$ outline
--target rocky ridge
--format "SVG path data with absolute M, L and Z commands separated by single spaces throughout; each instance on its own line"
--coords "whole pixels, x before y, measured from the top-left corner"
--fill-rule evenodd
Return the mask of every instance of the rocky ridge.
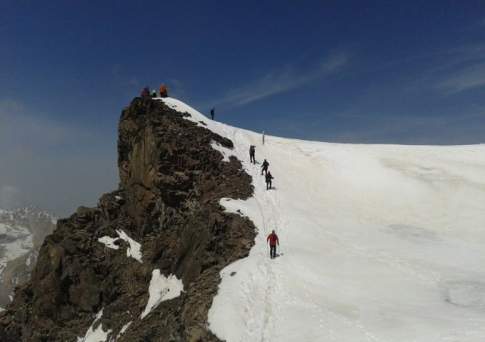
M 246 199 L 252 195 L 251 177 L 243 170 L 240 162 L 234 156 L 225 162 L 221 154 L 210 146 L 214 141 L 226 148 L 233 148 L 232 142 L 189 120 L 160 101 L 148 98 L 136 98 L 122 113 L 119 125 L 118 162 L 120 179 L 119 190 L 101 196 L 97 208 L 80 208 L 71 217 L 58 221 L 57 228 L 44 242 L 30 281 L 16 289 L 14 300 L 0 316 L 0 340 L 8 342 L 27 341 L 81 341 L 93 322 L 107 334 L 107 341 L 219 341 L 207 328 L 207 314 L 220 282 L 219 272 L 227 265 L 248 255 L 256 233 L 254 225 L 247 218 L 225 212 L 218 202 L 223 198 Z M 183 291 L 180 296 L 162 302 L 144 318 L 139 318 L 148 301 L 148 290 L 152 274 L 157 268 L 165 276 L 174 275 L 183 282 Z M 131 247 L 127 240 L 115 239 L 112 249 L 98 240 L 104 237 L 116 238 L 122 232 L 141 245 L 142 262 L 127 256 Z

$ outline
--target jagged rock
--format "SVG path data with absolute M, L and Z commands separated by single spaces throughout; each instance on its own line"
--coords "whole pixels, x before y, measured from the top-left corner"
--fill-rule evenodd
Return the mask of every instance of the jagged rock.
M 241 163 L 234 157 L 223 163 L 221 154 L 210 147 L 213 140 L 228 148 L 234 147 L 231 141 L 195 124 L 161 102 L 147 98 L 136 98 L 122 113 L 119 125 L 118 160 L 120 182 L 119 189 L 100 198 L 97 208 L 80 208 L 70 218 L 59 221 L 57 230 L 45 240 L 30 282 L 17 288 L 14 300 L 0 316 L 0 340 L 5 342 L 32 341 L 74 341 L 85 334 L 98 312 L 103 308 L 103 315 L 100 321 L 104 330 L 112 330 L 112 337 L 116 336 L 125 324 L 132 321 L 130 328 L 116 341 L 219 341 L 207 328 L 207 314 L 220 281 L 219 271 L 230 263 L 247 255 L 254 242 L 255 228 L 247 218 L 223 212 L 219 202 L 222 197 L 247 198 L 252 195 L 251 177 L 242 170 Z M 183 281 L 184 291 L 180 296 L 163 302 L 143 319 L 139 319 L 148 299 L 148 288 L 153 269 L 159 269 L 163 275 L 174 274 Z M 118 239 L 120 230 L 142 245 L 142 263 L 127 255 L 128 242 Z M 113 238 L 118 249 L 109 248 L 97 240 L 105 236 Z

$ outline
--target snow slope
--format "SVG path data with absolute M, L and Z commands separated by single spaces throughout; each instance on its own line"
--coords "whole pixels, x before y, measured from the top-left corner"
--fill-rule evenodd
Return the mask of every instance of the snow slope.
M 416 146 L 331 144 L 279 138 L 266 136 L 266 145 L 261 145 L 261 135 L 212 121 L 178 100 L 168 98 L 162 100 L 174 109 L 191 114 L 191 121 L 204 121 L 209 129 L 231 139 L 235 145 L 234 151 L 226 150 L 225 156 L 234 155 L 241 160 L 246 171 L 253 176 L 256 196 L 246 201 L 222 200 L 221 204 L 229 211 L 246 215 L 255 223 L 259 230 L 255 245 L 247 258 L 230 265 L 221 273 L 222 282 L 209 314 L 210 329 L 219 337 L 229 342 L 250 341 L 334 341 L 431 342 L 435 341 L 484 342 L 485 335 L 485 145 L 440 147 Z M 267 192 L 258 166 L 249 164 L 248 148 L 250 144 L 256 145 L 256 160 L 268 159 L 276 188 Z M 273 228 L 279 234 L 281 245 L 279 258 L 270 261 L 265 237 Z

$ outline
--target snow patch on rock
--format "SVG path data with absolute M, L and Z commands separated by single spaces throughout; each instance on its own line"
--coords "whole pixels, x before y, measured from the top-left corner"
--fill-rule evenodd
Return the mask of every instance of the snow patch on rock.
M 117 336 L 117 339 L 119 339 L 127 330 L 132 323 L 132 321 L 131 321 L 127 323 L 121 328 L 121 329 Z
M 159 268 L 152 271 L 152 276 L 149 287 L 149 298 L 145 309 L 141 315 L 141 320 L 145 317 L 150 313 L 152 309 L 156 308 L 161 302 L 178 297 L 183 290 L 183 285 L 182 280 L 177 279 L 176 275 L 170 275 L 167 277 L 161 274 Z
M 78 337 L 77 342 L 107 342 L 108 336 L 111 334 L 112 330 L 110 330 L 104 331 L 102 327 L 102 323 L 97 324 L 102 317 L 103 315 L 103 309 L 101 309 L 96 316 L 96 317 L 86 333 L 84 337 Z
M 99 237 L 98 242 L 102 243 L 107 247 L 111 249 L 115 249 L 115 250 L 119 249 L 119 246 L 114 243 L 120 239 L 118 238 L 112 238 L 108 236 L 104 236 L 100 238 Z
M 116 231 L 120 238 L 121 239 L 125 241 L 130 245 L 127 249 L 127 256 L 135 259 L 141 263 L 142 263 L 142 261 L 141 244 L 132 239 L 122 230 L 116 230 Z
M 211 147 L 221 153 L 223 157 L 223 161 L 229 162 L 230 161 L 229 158 L 232 154 L 230 149 L 224 147 L 218 143 L 214 141 L 211 142 Z
M 202 127 L 206 127 L 207 123 L 207 117 L 206 117 L 196 110 L 188 105 L 174 98 L 167 97 L 165 98 L 157 98 L 157 100 L 161 100 L 163 102 L 169 107 L 179 112 L 189 114 L 190 116 L 186 118 L 194 122 L 198 125 Z M 206 125 L 201 124 L 201 121 L 205 123 Z
M 104 236 L 98 239 L 98 242 L 103 243 L 106 247 L 117 250 L 120 247 L 114 243 L 120 239 L 126 241 L 129 245 L 126 251 L 128 256 L 133 258 L 141 263 L 142 263 L 142 259 L 141 244 L 129 237 L 122 229 L 116 231 L 119 237 L 117 238 L 113 238 L 108 236 Z

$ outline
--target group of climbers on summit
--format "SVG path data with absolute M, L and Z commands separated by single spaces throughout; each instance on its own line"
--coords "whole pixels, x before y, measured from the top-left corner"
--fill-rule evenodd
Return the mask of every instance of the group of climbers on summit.
M 150 88 L 147 86 L 142 89 L 140 96 L 143 98 L 152 97 L 150 98 L 155 98 L 158 96 L 162 98 L 168 97 L 168 89 L 166 85 L 162 84 L 159 88 L 159 91 L 153 90 L 150 91 Z

